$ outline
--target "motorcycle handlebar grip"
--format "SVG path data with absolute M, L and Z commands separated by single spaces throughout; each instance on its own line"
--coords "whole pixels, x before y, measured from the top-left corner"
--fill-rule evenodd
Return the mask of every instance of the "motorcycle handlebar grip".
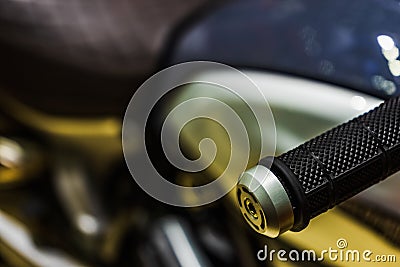
M 238 199 L 240 208 L 248 223 L 257 231 L 271 237 L 275 237 L 286 230 L 300 231 L 308 225 L 310 219 L 313 218 L 400 170 L 400 96 L 386 101 L 376 108 L 328 131 L 277 157 L 268 157 L 261 160 L 257 166 L 243 173 L 238 184 Z

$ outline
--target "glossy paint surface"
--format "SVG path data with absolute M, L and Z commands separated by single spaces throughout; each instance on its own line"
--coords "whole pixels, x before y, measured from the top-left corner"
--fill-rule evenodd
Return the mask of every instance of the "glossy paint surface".
M 308 0 L 247 0 L 231 2 L 195 21 L 192 25 L 177 33 L 177 37 L 170 48 L 167 65 L 192 60 L 208 60 L 222 62 L 236 67 L 264 69 L 307 77 L 340 85 L 385 99 L 399 94 L 400 76 L 400 64 L 397 47 L 400 43 L 400 1 L 355 0 L 351 1 L 343 0 L 328 1 Z

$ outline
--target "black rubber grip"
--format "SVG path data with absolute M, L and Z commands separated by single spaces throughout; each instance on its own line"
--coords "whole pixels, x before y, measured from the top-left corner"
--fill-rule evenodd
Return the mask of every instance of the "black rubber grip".
M 400 169 L 400 97 L 386 101 L 378 107 L 352 120 L 322 134 L 276 158 L 268 158 L 261 160 L 260 164 L 268 164 L 268 161 L 273 160 L 271 169 L 278 177 L 286 189 L 294 207 L 295 219 L 295 224 L 292 230 L 298 231 L 306 227 L 310 219 L 322 213 L 394 173 Z

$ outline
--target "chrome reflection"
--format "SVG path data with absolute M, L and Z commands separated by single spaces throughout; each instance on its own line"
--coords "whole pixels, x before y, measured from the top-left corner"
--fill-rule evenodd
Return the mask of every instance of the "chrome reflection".
M 35 242 L 32 234 L 24 224 L 2 210 L 0 210 L 0 238 L 3 245 L 1 250 L 2 256 L 7 258 L 11 262 L 17 262 L 16 259 L 25 264 L 23 265 L 16 265 L 19 266 L 23 266 L 62 267 L 83 267 L 87 265 L 74 258 L 63 251 L 37 246 Z
M 377 36 L 377 41 L 379 45 L 381 48 L 381 52 L 388 62 L 388 66 L 390 71 L 393 76 L 400 76 L 400 60 L 398 60 L 399 56 L 399 50 L 394 41 L 393 38 L 387 35 L 381 35 Z
M 367 108 L 367 103 L 364 97 L 356 95 L 357 96 L 353 96 L 350 101 L 350 104 L 353 109 L 360 111 L 362 111 Z
M 202 267 L 211 266 L 210 261 L 206 256 L 197 243 L 192 232 L 190 231 L 189 227 L 185 222 L 174 217 L 165 217 L 157 224 L 153 234 L 153 238 L 152 240 L 158 253 L 163 260 L 164 266 L 173 267 L 171 266 L 192 267 Z
M 384 92 L 388 95 L 393 95 L 396 91 L 396 86 L 394 82 L 389 80 L 384 77 L 380 75 L 376 75 L 372 77 L 372 84 L 374 87 L 375 88 Z
M 384 35 L 379 35 L 377 38 L 377 40 L 382 49 L 386 51 L 389 51 L 395 48 L 396 48 L 394 41 L 390 36 Z

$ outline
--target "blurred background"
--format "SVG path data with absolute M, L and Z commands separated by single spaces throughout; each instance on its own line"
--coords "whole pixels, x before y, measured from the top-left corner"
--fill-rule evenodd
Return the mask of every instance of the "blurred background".
M 299 233 L 287 233 L 276 239 L 269 239 L 252 232 L 243 219 L 231 194 L 211 204 L 196 208 L 176 208 L 156 201 L 140 189 L 131 177 L 122 155 L 121 128 L 125 110 L 136 89 L 148 78 L 159 70 L 177 63 L 199 60 L 220 62 L 240 69 L 254 81 L 268 100 L 276 125 L 276 153 L 280 154 L 330 128 L 374 107 L 386 99 L 400 94 L 400 64 L 399 58 L 400 32 L 400 6 L 398 1 L 355 0 L 351 1 L 279 0 L 112 0 L 1 0 L 0 8 L 0 266 L 247 266 L 364 266 L 364 262 L 311 261 L 297 262 L 259 261 L 256 253 L 266 245 L 271 249 L 313 249 L 318 252 L 336 246 L 336 240 L 345 238 L 350 249 L 371 250 L 377 255 L 395 255 L 400 262 L 400 178 L 395 175 L 313 220 L 307 229 Z M 255 148 L 250 158 L 249 166 L 257 163 L 260 140 L 254 128 L 256 124 L 233 96 L 198 86 L 183 86 L 163 98 L 150 117 L 147 132 L 149 139 L 159 137 L 160 125 L 173 106 L 187 99 L 200 96 L 218 97 L 231 104 L 246 121 Z M 205 171 L 189 175 L 169 166 L 158 142 L 150 142 L 148 146 L 152 159 L 173 182 L 188 186 L 211 181 L 226 166 L 226 157 L 220 156 Z M 183 131 L 180 141 L 187 154 L 196 156 L 199 140 L 207 136 L 217 141 L 220 155 L 229 153 L 230 143 L 224 132 L 210 121 L 202 120 Z M 224 74 L 210 71 L 197 74 L 203 78 Z M 250 91 L 244 97 L 263 105 Z M 397 266 L 394 262 L 376 263 L 372 266 Z M 199 105 L 191 107 L 196 111 L 206 107 Z M 226 75 L 227 80 L 236 78 Z

